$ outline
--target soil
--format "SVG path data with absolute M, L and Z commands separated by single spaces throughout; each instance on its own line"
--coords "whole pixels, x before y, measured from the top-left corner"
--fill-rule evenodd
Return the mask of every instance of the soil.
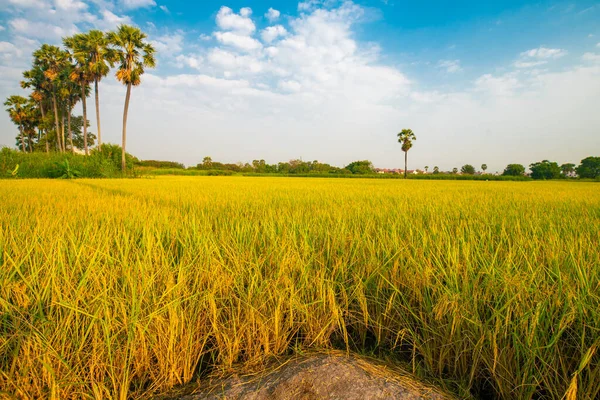
M 407 373 L 397 368 L 392 368 L 361 357 L 349 356 L 345 353 L 337 354 L 333 353 L 297 357 L 267 370 L 257 375 L 236 375 L 205 380 L 203 384 L 195 389 L 193 394 L 176 398 L 183 400 L 217 399 L 258 400 L 289 400 L 294 399 L 311 400 L 324 399 L 357 400 L 361 399 L 448 400 L 454 397 L 414 379 Z

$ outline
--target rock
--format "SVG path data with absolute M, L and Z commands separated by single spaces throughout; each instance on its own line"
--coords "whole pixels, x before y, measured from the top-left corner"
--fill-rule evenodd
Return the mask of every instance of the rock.
M 182 400 L 219 399 L 258 400 L 277 400 L 300 399 L 304 400 L 329 399 L 351 400 L 368 399 L 443 400 L 453 398 L 438 390 L 418 382 L 406 373 L 402 373 L 357 357 L 340 354 L 318 354 L 293 359 L 258 376 L 236 376 L 214 379 L 207 385 L 198 387 L 194 394 L 178 398 Z

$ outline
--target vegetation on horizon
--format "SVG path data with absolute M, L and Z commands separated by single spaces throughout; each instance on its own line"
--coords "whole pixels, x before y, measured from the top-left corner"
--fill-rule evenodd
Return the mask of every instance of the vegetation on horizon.
M 462 398 L 591 399 L 600 397 L 600 313 L 599 192 L 595 183 L 572 185 L 559 182 L 541 182 L 534 187 L 505 182 L 487 186 L 470 182 L 441 182 L 430 183 L 381 180 L 335 180 L 162 177 L 150 180 L 131 180 L 126 187 L 119 180 L 34 181 L 4 181 L 0 187 L 0 310 L 0 386 L 6 394 L 27 398 L 147 398 L 189 381 L 213 369 L 229 370 L 238 362 L 257 369 L 268 357 L 316 348 L 343 348 L 402 360 L 416 375 L 434 380 Z
M 138 28 L 122 24 L 116 32 L 105 33 L 97 30 L 77 34 L 62 39 L 66 50 L 45 43 L 33 53 L 32 69 L 24 72 L 21 87 L 32 90 L 28 98 L 20 96 L 10 96 L 4 103 L 11 119 L 18 127 L 17 146 L 24 152 L 44 151 L 48 153 L 53 150 L 63 153 L 80 149 L 87 155 L 96 138 L 94 134 L 86 131 L 90 124 L 87 118 L 87 98 L 91 92 L 90 84 L 94 84 L 96 115 L 98 137 L 98 148 L 102 148 L 99 90 L 99 83 L 109 72 L 111 68 L 118 64 L 116 78 L 127 86 L 123 116 L 123 124 L 121 164 L 122 172 L 126 171 L 126 122 L 132 86 L 139 85 L 145 68 L 151 68 L 155 66 L 154 49 L 146 40 L 146 35 Z M 71 115 L 75 106 L 81 100 L 83 113 L 81 117 Z M 81 119 L 79 126 L 82 133 L 72 123 Z M 52 108 L 52 113 L 45 112 Z

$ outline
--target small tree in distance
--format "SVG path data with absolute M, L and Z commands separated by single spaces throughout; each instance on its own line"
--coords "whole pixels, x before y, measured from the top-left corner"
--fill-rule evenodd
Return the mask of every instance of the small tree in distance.
M 476 173 L 475 169 L 472 165 L 468 164 L 461 166 L 461 172 L 462 174 L 473 175 Z
M 560 166 L 562 173 L 565 177 L 571 176 L 575 171 L 575 164 L 569 163 L 565 163 Z
M 484 174 L 488 167 L 487 164 L 483 164 L 482 163 L 481 168 Z
M 452 171 L 453 174 L 457 174 L 458 172 L 458 168 L 454 167 Z
M 402 151 L 405 152 L 405 161 L 404 178 L 408 177 L 407 176 L 407 154 L 411 147 L 412 149 L 412 142 L 416 140 L 416 137 L 411 129 L 404 129 L 399 133 L 397 135 L 399 143 L 402 143 Z
M 439 174 L 439 168 L 438 166 L 434 166 L 433 173 L 435 174 Z
M 506 176 L 523 176 L 525 172 L 525 168 L 523 165 L 519 164 L 509 164 L 504 170 L 503 175 Z

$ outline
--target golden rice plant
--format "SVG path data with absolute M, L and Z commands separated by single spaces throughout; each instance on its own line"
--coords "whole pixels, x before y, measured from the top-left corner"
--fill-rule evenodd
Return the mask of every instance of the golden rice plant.
M 160 177 L 155 179 L 50 181 L 44 180 L 0 181 L 0 397 L 125 399 L 151 396 L 188 382 L 208 371 L 259 367 L 269 357 L 311 348 L 345 348 L 403 359 L 415 374 L 433 379 L 464 397 L 519 399 L 592 399 L 600 397 L 600 187 L 593 183 L 549 182 L 460 182 L 399 180 L 212 177 Z

